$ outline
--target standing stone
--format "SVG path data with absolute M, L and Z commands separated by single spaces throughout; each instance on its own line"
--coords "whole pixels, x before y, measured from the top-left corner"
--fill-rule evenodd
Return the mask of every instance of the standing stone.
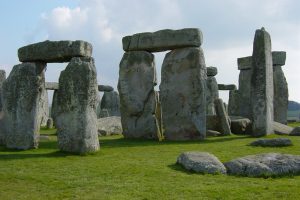
M 96 104 L 98 88 L 97 83 L 97 76 L 93 58 L 86 58 L 74 57 L 67 66 L 65 70 L 61 72 L 59 79 L 59 88 L 57 96 L 58 106 L 57 110 L 56 123 L 59 149 L 63 151 L 83 154 L 99 150 L 99 144 L 97 130 Z
M 240 108 L 239 103 L 240 105 L 239 97 L 240 99 L 239 90 L 230 90 L 229 93 L 228 111 L 228 115 L 231 116 L 239 116 L 240 114 Z
M 118 89 L 120 97 L 121 123 L 122 121 L 123 134 L 125 138 L 136 138 L 157 139 L 160 134 L 158 125 L 155 118 L 156 100 L 154 88 L 156 84 L 156 73 L 155 68 L 154 55 L 145 51 L 133 51 L 124 53 L 123 57 L 120 63 L 119 76 Z
M 204 139 L 206 135 L 206 69 L 203 51 L 199 48 L 192 47 L 190 48 L 185 48 L 173 50 L 166 55 L 163 62 L 160 89 L 160 93 L 162 110 L 163 134 L 167 140 L 193 140 Z
M 0 70 L 0 113 L 3 109 L 2 108 L 2 89 L 3 83 L 6 79 L 6 74 L 5 70 Z
M 46 89 L 44 83 L 43 86 L 41 89 L 41 96 L 39 104 L 40 104 L 40 124 L 41 126 L 45 126 L 47 125 L 47 121 L 49 117 L 49 112 L 48 97 L 48 93 Z
M 277 52 L 272 52 L 273 64 L 273 68 L 274 88 L 274 121 L 284 124 L 287 124 L 287 120 L 288 100 L 288 95 L 289 97 L 288 90 L 288 85 L 281 66 L 285 65 L 286 56 L 286 52 L 281 52 L 275 51 Z
M 273 128 L 272 124 L 273 120 L 273 68 L 272 64 L 271 43 L 271 39 L 269 33 L 263 28 L 256 31 L 254 40 L 252 60 L 252 68 L 253 72 L 251 80 L 251 92 L 252 114 L 252 118 L 253 124 L 252 128 L 254 136 L 262 136 L 273 133 Z
M 215 100 L 216 109 L 217 117 L 218 115 L 221 131 L 221 133 L 224 135 L 230 135 L 231 133 L 230 124 L 230 120 L 228 115 L 225 109 L 224 103 L 223 102 L 221 98 Z
M 6 74 L 5 70 L 0 70 L 0 145 L 4 145 L 5 143 L 5 138 L 4 136 L 5 132 L 4 128 L 5 129 L 3 117 L 4 117 L 3 106 L 3 99 L 2 101 L 3 96 L 3 92 L 2 87 L 3 83 L 6 79 Z
M 38 143 L 40 124 L 40 100 L 42 97 L 41 89 L 43 91 L 45 78 L 44 77 L 44 70 L 47 64 L 41 63 L 22 63 L 24 64 L 15 65 L 12 70 L 9 76 L 3 84 L 3 110 L 5 114 L 4 118 L 5 128 L 5 141 L 7 148 L 24 150 L 38 147 Z
M 53 120 L 54 125 L 56 126 L 57 122 L 56 117 L 57 119 L 58 109 L 58 90 L 54 90 L 52 100 L 51 111 L 51 115 L 50 115 Z
M 104 92 L 104 94 L 101 101 L 101 110 L 106 109 L 108 110 L 109 116 L 120 116 L 120 100 L 118 92 L 114 91 L 110 91 L 112 92 Z
M 215 107 L 215 103 L 214 105 L 215 100 L 219 98 L 219 96 L 218 85 L 215 77 L 214 77 L 217 73 L 217 68 L 215 67 L 207 67 L 207 79 L 206 83 L 207 87 L 206 96 L 206 111 L 207 115 L 214 115 L 216 114 Z
M 101 92 L 110 92 L 114 90 L 115 89 L 111 86 L 107 85 L 98 85 L 98 90 Z
M 46 125 L 47 129 L 52 129 L 53 127 L 53 119 L 52 118 L 48 118 L 47 123 Z

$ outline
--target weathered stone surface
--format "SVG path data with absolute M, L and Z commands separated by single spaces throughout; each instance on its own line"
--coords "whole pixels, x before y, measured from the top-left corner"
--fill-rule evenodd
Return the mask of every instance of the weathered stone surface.
M 240 112 L 240 99 L 239 90 L 230 90 L 229 93 L 228 110 L 228 115 L 231 116 L 239 116 Z
M 101 110 L 106 109 L 108 112 L 109 116 L 120 116 L 120 100 L 118 92 L 114 91 L 110 92 L 104 92 L 104 94 L 101 101 L 101 107 L 100 105 Z
M 39 132 L 40 126 L 40 100 L 42 97 L 41 91 L 44 87 L 44 70 L 46 65 L 43 63 L 22 63 L 24 64 L 15 65 L 10 74 L 3 84 L 3 105 L 5 129 L 4 131 L 5 135 L 5 143 L 8 148 L 24 150 L 38 147 Z
M 248 56 L 246 57 L 238 58 L 237 60 L 238 66 L 238 70 L 247 70 L 252 69 L 252 56 Z
M 159 129 L 159 133 L 160 135 L 158 137 L 159 141 L 163 140 L 164 136 L 163 137 L 162 122 L 162 114 L 161 107 L 160 96 L 158 91 L 155 91 L 156 103 L 157 101 L 156 106 L 155 112 L 156 122 L 157 124 Z
M 218 116 L 221 129 L 221 133 L 224 135 L 230 135 L 231 133 L 230 124 L 230 120 L 228 115 L 225 109 L 222 99 L 221 100 L 220 98 L 215 100 L 216 112 L 217 116 Z
M 54 90 L 53 96 L 52 99 L 51 111 L 50 115 L 53 120 L 54 125 L 56 126 L 57 121 L 56 120 L 58 113 L 58 90 Z
M 105 118 L 110 116 L 109 111 L 106 109 L 101 109 L 101 107 L 99 113 L 97 113 L 97 118 Z
M 52 129 L 53 127 L 53 119 L 52 118 L 48 118 L 47 123 L 46 125 L 47 129 Z
M 219 118 L 217 115 L 206 115 L 206 126 L 207 130 L 212 130 L 220 132 L 222 131 Z
M 288 84 L 285 77 L 281 66 L 275 66 L 273 63 L 273 68 L 274 88 L 274 121 L 284 124 L 287 124 L 287 119 L 288 101 L 289 95 L 288 88 Z
M 237 116 L 230 116 L 231 122 L 231 132 L 235 134 L 251 134 L 252 130 L 252 124 L 250 119 Z
M 40 61 L 49 63 L 58 62 L 68 62 L 74 57 L 91 57 L 92 53 L 92 45 L 87 42 L 78 40 L 76 41 L 52 41 L 46 40 L 46 41 L 33 44 L 19 48 L 18 55 L 20 62 L 38 62 Z
M 57 96 L 58 105 L 57 112 L 56 121 L 58 144 L 59 148 L 63 151 L 83 154 L 99 150 L 99 144 L 97 130 L 96 103 L 98 90 L 97 85 L 97 76 L 93 58 L 86 58 L 74 57 L 67 66 L 65 70 L 61 72 L 59 79 L 59 88 Z
M 227 169 L 227 173 L 231 175 L 245 176 L 252 177 L 268 177 L 288 175 L 298 175 L 300 172 L 300 156 L 287 154 L 271 153 L 264 153 L 266 154 L 251 155 L 236 159 L 231 161 L 224 164 Z
M 219 98 L 219 96 L 218 85 L 215 77 L 209 76 L 208 75 L 206 83 L 207 87 L 206 94 L 206 111 L 208 115 L 214 115 L 216 114 L 215 107 L 215 100 Z
M 252 127 L 253 131 L 252 132 L 254 136 L 261 136 L 273 133 L 273 127 L 272 125 L 274 113 L 273 110 L 273 68 L 272 64 L 271 43 L 271 39 L 269 33 L 263 29 L 257 30 L 256 29 L 253 47 L 252 64 L 252 69 L 253 71 L 251 81 L 251 91 L 252 123 L 253 121 Z
M 2 95 L 3 97 L 2 92 L 2 87 L 3 83 L 6 79 L 6 74 L 5 70 L 0 70 L 0 113 L 2 110 Z
M 286 52 L 282 51 L 274 51 L 273 50 L 272 55 L 273 66 L 281 66 L 285 65 L 286 57 Z
M 198 48 L 183 48 L 181 49 L 174 50 L 166 54 L 163 62 L 162 69 L 160 89 L 160 97 L 162 109 L 162 119 L 164 132 L 163 135 L 168 140 L 189 140 L 204 139 L 206 132 L 206 70 L 204 57 L 202 49 Z
M 274 121 L 272 124 L 273 126 L 274 133 L 280 135 L 289 135 L 293 130 L 293 128 L 284 124 L 279 123 Z
M 127 36 L 122 39 L 123 47 L 123 51 L 140 51 L 157 52 L 187 47 L 200 47 L 202 43 L 202 33 L 199 29 L 195 28 L 188 28 L 179 30 L 174 30 L 166 29 L 151 33 L 149 32 L 135 34 L 131 36 Z
M 218 69 L 215 67 L 209 66 L 211 67 L 207 67 L 207 76 L 216 76 L 218 72 Z
M 99 136 L 104 136 L 113 135 L 122 134 L 122 132 L 121 117 L 116 116 L 112 116 L 112 117 L 99 118 L 97 121 L 98 133 Z
M 45 85 L 46 90 L 58 90 L 59 88 L 59 83 L 53 82 L 46 82 Z
M 185 152 L 180 155 L 177 159 L 177 163 L 183 166 L 185 169 L 197 172 L 197 173 L 208 174 L 226 174 L 226 169 L 224 165 L 220 162 L 218 158 L 211 154 L 206 152 Z
M 206 132 L 206 136 L 212 136 L 213 137 L 219 136 L 223 135 L 219 132 L 214 130 L 207 130 Z
M 98 85 L 98 90 L 101 92 L 109 92 L 114 91 L 114 88 L 112 86 L 106 85 Z
M 251 85 L 252 69 L 247 69 L 249 70 L 241 70 L 239 76 L 239 116 L 242 116 L 250 119 L 252 118 L 251 99 Z
M 39 107 L 39 111 L 40 125 L 42 126 L 46 126 L 48 118 L 49 118 L 49 110 L 48 97 L 48 93 L 45 87 L 45 85 L 43 82 L 43 86 L 40 88 L 41 96 L 39 103 L 40 109 Z
M 236 85 L 232 84 L 224 85 L 226 84 L 218 84 L 218 89 L 221 90 L 237 90 L 237 89 Z
M 251 143 L 250 142 L 250 146 L 254 146 L 271 147 L 279 147 L 290 146 L 292 145 L 292 141 L 290 139 L 286 138 L 276 138 L 272 139 L 260 139 L 255 141 Z
M 300 127 L 295 127 L 291 133 L 288 135 L 293 136 L 300 136 Z
M 129 138 L 138 138 L 157 139 L 160 134 L 158 126 L 156 122 L 155 116 L 156 100 L 154 88 L 156 84 L 156 73 L 155 68 L 154 55 L 145 51 L 134 51 L 125 53 L 120 63 L 119 76 L 118 89 L 120 97 L 120 101 L 121 119 L 124 137 Z

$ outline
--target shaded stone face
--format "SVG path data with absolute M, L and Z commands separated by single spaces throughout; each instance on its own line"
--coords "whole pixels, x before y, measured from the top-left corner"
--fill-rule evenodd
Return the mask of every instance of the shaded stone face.
M 48 97 L 48 93 L 45 87 L 45 85 L 43 82 L 43 86 L 41 90 L 41 97 L 39 103 L 40 107 L 39 111 L 40 109 L 39 116 L 40 114 L 39 118 L 40 116 L 40 122 L 41 126 L 46 126 L 48 118 L 49 118 L 49 110 Z
M 272 55 L 273 66 L 281 66 L 285 65 L 286 57 L 286 52 L 282 51 L 274 51 L 273 50 Z
M 274 112 L 273 114 L 273 68 L 272 64 L 271 43 L 271 39 L 269 34 L 263 29 L 259 30 L 256 30 L 253 47 L 252 64 L 251 92 L 251 102 L 253 127 L 253 136 L 261 136 L 273 133 L 273 129 L 272 125 Z
M 251 99 L 251 85 L 252 69 L 248 69 L 246 70 L 241 70 L 239 76 L 239 115 L 247 118 L 252 119 Z
M 145 51 L 134 51 L 125 53 L 120 63 L 119 76 L 118 88 L 120 99 L 121 119 L 124 137 L 129 138 L 136 138 L 157 139 L 160 134 L 158 125 L 155 118 L 156 98 L 154 88 L 156 84 L 156 75 L 154 59 L 154 55 Z
M 227 85 L 223 84 L 218 84 L 218 89 L 221 90 L 236 90 L 237 89 L 236 85 L 232 84 Z
M 98 85 L 98 90 L 102 92 L 110 92 L 114 90 L 115 89 L 111 86 L 107 85 Z
M 207 74 L 208 78 L 210 76 L 216 76 L 218 72 L 218 69 L 215 67 L 211 67 L 213 66 L 205 68 L 207 69 Z
M 0 70 L 0 111 L 2 111 L 2 87 L 3 83 L 6 79 L 6 74 L 5 70 Z
M 55 82 L 46 82 L 45 84 L 46 90 L 58 90 L 59 88 L 59 84 Z
M 100 105 L 101 110 L 106 109 L 108 110 L 109 116 L 120 116 L 120 100 L 118 92 L 114 91 L 110 92 L 104 92 L 104 94 L 101 101 L 101 107 Z
M 180 49 L 177 49 L 170 52 L 165 56 L 162 67 L 160 90 L 160 96 L 162 111 L 162 118 L 164 135 L 167 140 L 191 140 L 204 139 L 206 134 L 206 70 L 204 57 L 202 49 L 198 48 L 184 48 Z
M 24 64 L 15 65 L 10 74 L 3 84 L 3 100 L 4 122 L 5 126 L 4 133 L 5 134 L 4 139 L 7 148 L 24 150 L 38 147 L 38 143 L 40 124 L 40 101 L 42 97 L 42 92 L 45 88 L 44 81 L 44 70 L 46 65 L 43 63 L 22 63 Z
M 230 135 L 231 133 L 230 124 L 229 122 L 230 120 L 227 113 L 225 109 L 224 103 L 223 102 L 221 98 L 215 100 L 216 112 L 217 117 L 218 115 L 218 120 L 220 124 L 221 134 L 224 135 Z
M 220 97 L 219 96 L 218 85 L 215 77 L 212 76 L 208 76 L 207 79 L 206 83 L 207 83 L 206 100 L 206 113 L 209 115 L 214 115 L 216 114 L 215 107 L 215 100 Z
M 18 51 L 18 55 L 20 62 L 45 62 L 49 63 L 58 62 L 68 62 L 74 57 L 91 57 L 92 53 L 92 45 L 87 42 L 78 40 L 76 41 L 50 41 L 46 41 L 37 43 L 22 47 Z
M 169 50 L 173 50 L 178 48 L 191 47 L 197 47 L 201 46 L 202 42 L 202 33 L 199 29 L 193 28 L 185 28 L 187 29 L 175 30 L 169 30 L 169 29 L 157 31 L 152 33 L 148 32 L 135 34 L 131 36 L 127 36 L 122 39 L 123 47 L 123 51 L 140 51 L 157 52 Z
M 230 90 L 229 92 L 229 96 L 228 111 L 228 115 L 233 116 L 239 116 L 240 114 L 240 99 L 239 90 Z
M 72 59 L 64 71 L 62 71 L 59 80 L 59 89 L 57 95 L 57 115 L 55 121 L 57 129 L 58 139 L 58 147 L 63 151 L 83 154 L 99 150 L 99 145 L 97 129 L 96 105 L 98 88 L 97 83 L 97 76 L 93 58 L 83 58 L 77 57 Z

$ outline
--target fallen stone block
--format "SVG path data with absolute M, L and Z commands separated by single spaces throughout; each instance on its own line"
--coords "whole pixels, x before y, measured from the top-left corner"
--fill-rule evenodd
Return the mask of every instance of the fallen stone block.
M 250 146 L 254 146 L 269 147 L 281 147 L 290 146 L 292 145 L 292 141 L 290 139 L 284 138 L 277 138 L 273 139 L 260 139 L 255 141 L 251 143 L 250 142 Z

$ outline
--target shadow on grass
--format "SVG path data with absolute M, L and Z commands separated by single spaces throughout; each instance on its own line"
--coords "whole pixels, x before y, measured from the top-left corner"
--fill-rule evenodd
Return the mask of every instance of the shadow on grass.
M 15 153 L 6 154 L 2 155 L 0 153 L 0 161 L 11 160 L 21 159 L 36 158 L 51 158 L 66 157 L 71 155 L 73 154 L 70 154 L 58 151 L 49 153 L 16 153 L 21 151 L 9 151 L 12 152 L 17 152 Z
M 176 171 L 181 172 L 188 174 L 193 174 L 196 172 L 189 171 L 185 169 L 180 165 L 176 163 L 172 164 L 171 164 L 167 166 L 169 168 Z

